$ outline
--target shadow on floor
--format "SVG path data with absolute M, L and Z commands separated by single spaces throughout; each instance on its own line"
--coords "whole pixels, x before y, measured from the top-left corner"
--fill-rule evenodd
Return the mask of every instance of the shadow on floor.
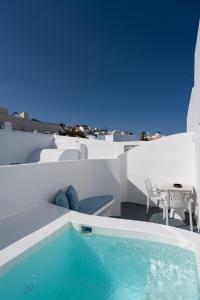
M 146 206 L 144 205 L 133 203 L 127 202 L 123 202 L 125 203 L 121 203 L 121 218 L 125 219 L 129 219 L 133 220 L 150 222 L 155 223 L 162 224 L 166 225 L 165 220 L 163 221 L 162 209 L 161 209 L 157 207 L 151 207 L 147 216 L 146 215 Z M 186 219 L 183 221 L 175 219 L 170 219 L 169 217 L 169 225 L 172 226 L 183 229 L 188 230 L 190 230 L 189 221 L 189 217 L 187 213 L 186 214 Z M 194 232 L 197 232 L 197 229 L 195 220 L 193 219 Z

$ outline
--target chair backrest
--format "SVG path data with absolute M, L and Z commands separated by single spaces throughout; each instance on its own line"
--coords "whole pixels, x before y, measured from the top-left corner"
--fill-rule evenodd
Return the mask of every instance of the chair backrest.
M 150 179 L 146 179 L 145 182 L 146 188 L 149 195 L 153 194 L 153 187 Z
M 168 193 L 169 204 L 169 208 L 176 209 L 186 209 L 188 207 L 188 203 L 190 198 L 189 196 L 190 196 L 189 192 L 179 191 L 169 190 Z

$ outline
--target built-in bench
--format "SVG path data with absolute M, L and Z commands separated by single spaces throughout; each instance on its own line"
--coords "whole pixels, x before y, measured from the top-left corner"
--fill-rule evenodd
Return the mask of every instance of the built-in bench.
M 105 195 L 95 196 L 79 200 L 78 194 L 76 190 L 73 186 L 70 185 L 65 193 L 63 190 L 59 190 L 56 195 L 54 200 L 53 203 L 59 206 L 72 210 L 82 213 L 93 215 L 104 216 L 110 216 L 111 214 L 111 209 L 113 205 L 114 205 L 116 201 L 114 199 L 112 195 Z
M 112 195 L 102 195 L 104 196 L 99 196 L 87 198 L 84 199 L 79 202 L 79 212 L 87 214 L 99 215 L 106 216 L 110 216 L 110 210 L 115 201 Z

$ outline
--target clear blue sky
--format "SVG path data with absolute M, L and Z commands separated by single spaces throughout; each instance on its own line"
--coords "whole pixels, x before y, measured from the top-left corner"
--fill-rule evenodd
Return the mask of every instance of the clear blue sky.
M 127 129 L 137 133 L 146 130 L 153 132 L 158 130 L 166 134 L 185 131 L 187 109 L 193 82 L 193 60 L 197 30 L 200 14 L 200 0 L 162 0 L 152 1 L 116 0 L 112 1 L 106 0 L 62 0 L 47 1 L 43 0 L 5 1 L 1 0 L 0 8 L 0 106 L 6 106 L 11 111 L 28 111 L 32 117 L 44 120 L 74 124 L 84 123 L 100 127 L 107 127 L 113 129 Z

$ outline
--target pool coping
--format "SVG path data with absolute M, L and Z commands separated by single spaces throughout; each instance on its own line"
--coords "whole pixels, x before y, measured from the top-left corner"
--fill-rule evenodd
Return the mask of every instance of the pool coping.
M 0 251 L 0 268 L 2 267 L 32 247 L 44 240 L 63 227 L 71 224 L 76 230 L 80 230 L 81 225 L 87 225 L 93 227 L 93 232 L 97 234 L 117 236 L 127 238 L 133 238 L 159 242 L 171 245 L 182 247 L 193 251 L 196 257 L 199 280 L 200 283 L 200 235 L 185 230 L 163 225 L 138 221 L 128 220 L 83 214 L 78 212 L 70 211 L 46 225 L 22 238 L 10 245 Z

